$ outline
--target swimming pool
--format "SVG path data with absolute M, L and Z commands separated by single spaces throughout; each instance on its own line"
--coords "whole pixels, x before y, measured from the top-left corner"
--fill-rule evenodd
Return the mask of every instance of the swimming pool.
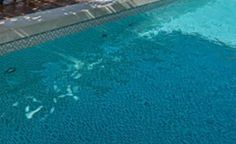
M 57 144 L 100 143 L 104 144 L 119 143 L 141 143 L 148 144 L 152 143 L 211 144 L 231 144 L 236 142 L 236 30 L 234 26 L 236 19 L 235 0 L 200 0 L 196 1 L 180 0 L 174 3 L 140 14 L 93 28 L 68 36 L 0 57 L 0 128 L 0 143 L 4 144 L 25 143 L 42 144 Z

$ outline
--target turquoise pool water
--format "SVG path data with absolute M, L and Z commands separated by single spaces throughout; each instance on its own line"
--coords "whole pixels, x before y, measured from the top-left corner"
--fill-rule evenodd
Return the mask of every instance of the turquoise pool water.
M 0 57 L 0 144 L 76 144 L 80 143 L 97 144 L 190 144 L 231 144 L 236 143 L 236 30 L 235 26 L 236 20 L 235 0 L 180 0 L 175 3 L 134 16 L 100 26 L 27 49 Z

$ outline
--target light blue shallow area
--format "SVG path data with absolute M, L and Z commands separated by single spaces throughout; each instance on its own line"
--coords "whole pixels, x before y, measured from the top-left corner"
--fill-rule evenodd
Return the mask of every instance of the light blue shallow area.
M 180 0 L 175 3 L 134 16 L 100 26 L 27 49 L 4 56 L 0 58 L 0 144 L 6 144 L 232 144 L 236 143 L 236 36 L 235 23 L 236 19 L 235 0 Z

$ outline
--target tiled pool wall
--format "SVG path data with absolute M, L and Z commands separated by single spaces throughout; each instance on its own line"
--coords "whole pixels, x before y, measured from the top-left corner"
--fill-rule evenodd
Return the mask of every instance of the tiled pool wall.
M 176 0 L 121 0 L 110 4 L 99 7 L 84 10 L 80 10 L 69 15 L 61 15 L 55 19 L 49 18 L 45 19 L 41 22 L 29 22 L 18 24 L 13 24 L 9 26 L 0 25 L 0 55 L 2 55 L 18 50 L 36 45 L 46 41 L 51 40 L 83 30 L 87 28 L 101 24 L 110 21 L 117 19 L 134 14 L 148 10 L 152 8 L 160 6 L 174 1 Z M 48 13 L 43 13 L 42 11 L 42 15 L 48 15 Z M 59 10 L 63 8 L 59 8 Z

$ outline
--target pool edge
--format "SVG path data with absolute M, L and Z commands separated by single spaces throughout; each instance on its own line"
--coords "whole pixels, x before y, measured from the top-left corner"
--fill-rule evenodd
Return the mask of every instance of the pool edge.
M 50 18 L 41 22 L 37 22 L 27 23 L 24 25 L 13 25 L 2 27 L 0 25 L 0 55 L 2 55 L 15 51 L 36 45 L 46 41 L 51 40 L 83 30 L 90 27 L 102 24 L 107 22 L 134 14 L 138 12 L 145 11 L 158 6 L 171 2 L 176 0 L 135 0 L 137 1 L 129 0 L 120 1 L 99 7 L 88 9 L 83 9 L 68 15 L 64 15 L 56 18 Z M 45 13 L 44 11 L 40 14 Z M 58 8 L 59 10 L 63 8 Z

